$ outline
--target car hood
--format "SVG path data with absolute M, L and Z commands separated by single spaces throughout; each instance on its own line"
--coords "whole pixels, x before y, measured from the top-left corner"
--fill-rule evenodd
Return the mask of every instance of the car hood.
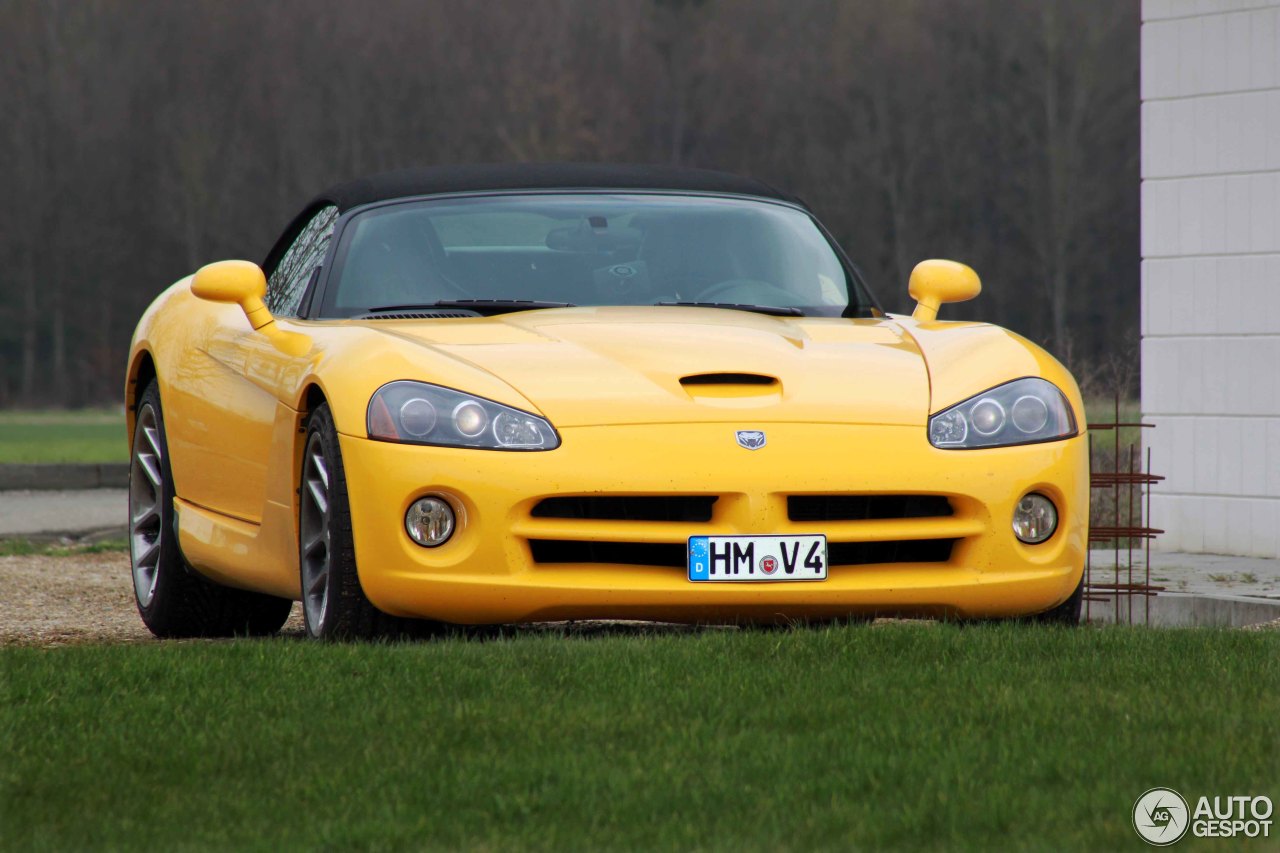
M 382 332 L 480 368 L 505 382 L 559 427 L 617 424 L 724 421 L 733 423 L 812 422 L 924 425 L 929 409 L 929 376 L 919 348 L 895 321 L 881 319 L 789 318 L 720 309 L 672 307 L 604 307 L 528 311 L 475 320 L 419 322 L 365 321 Z

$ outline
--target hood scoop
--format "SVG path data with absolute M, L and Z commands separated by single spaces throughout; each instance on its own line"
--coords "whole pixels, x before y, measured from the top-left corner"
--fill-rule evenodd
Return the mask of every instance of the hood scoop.
M 780 380 L 776 377 L 761 374 L 718 372 L 688 375 L 679 380 L 686 393 L 696 402 L 715 405 L 736 406 L 752 406 L 775 403 L 781 400 L 782 386 Z
M 682 386 L 688 387 L 693 386 L 770 386 L 779 384 L 779 380 L 775 377 L 751 373 L 705 373 L 684 376 L 679 380 Z
M 410 363 L 417 355 L 404 347 L 415 344 L 422 348 L 422 375 L 460 383 L 468 390 L 517 407 L 540 412 L 560 429 L 581 426 L 695 423 L 821 423 L 922 426 L 929 415 L 929 375 L 916 344 L 891 321 L 809 317 L 768 317 L 740 312 L 638 306 L 604 306 L 514 313 L 474 319 L 411 322 L 361 321 L 361 327 L 375 327 Z M 468 367 L 487 372 L 494 382 L 470 381 Z

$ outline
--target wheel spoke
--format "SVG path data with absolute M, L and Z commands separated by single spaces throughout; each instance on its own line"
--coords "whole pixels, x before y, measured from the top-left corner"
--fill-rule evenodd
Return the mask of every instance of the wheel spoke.
M 308 479 L 307 484 L 308 490 L 316 506 L 320 511 L 322 515 L 328 513 L 328 504 L 327 487 L 318 479 Z
M 145 608 L 150 605 L 154 598 L 161 569 L 161 553 L 165 532 L 165 511 L 163 497 L 165 493 L 162 442 L 158 413 L 150 402 L 140 406 L 133 442 L 129 489 L 129 522 L 131 565 L 135 591 L 139 605 Z
M 304 557 L 311 557 L 319 550 L 323 549 L 327 550 L 326 545 L 325 537 L 321 531 L 304 542 L 302 550 Z
M 158 557 L 160 546 L 159 538 L 154 541 L 149 543 L 143 543 L 144 547 L 142 551 L 138 553 L 135 559 L 135 565 L 138 569 L 151 568 L 155 566 L 158 561 Z
M 332 557 L 329 538 L 330 478 L 320 435 L 314 431 L 310 434 L 304 454 L 304 467 L 302 481 L 302 503 L 299 516 L 300 568 L 304 608 L 308 630 L 315 636 L 323 636 L 328 604 L 328 583 Z
M 158 435 L 158 429 L 154 427 L 147 427 L 143 429 L 143 434 L 147 442 L 151 448 L 151 455 L 158 459 L 163 455 L 160 447 Z
M 150 527 L 152 521 L 159 522 L 159 509 L 157 503 L 153 503 L 147 506 L 140 507 L 138 512 L 131 520 L 132 525 L 135 530 L 144 526 Z
M 319 452 L 315 452 L 312 456 L 313 469 L 319 477 L 323 484 L 326 493 L 329 487 L 329 475 L 323 455 Z
M 151 454 L 141 452 L 136 456 L 139 466 L 154 489 L 158 491 L 161 487 L 162 477 L 160 470 L 158 456 Z

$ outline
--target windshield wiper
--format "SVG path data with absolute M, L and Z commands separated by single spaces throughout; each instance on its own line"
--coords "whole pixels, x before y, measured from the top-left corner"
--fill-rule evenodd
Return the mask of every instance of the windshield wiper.
M 494 315 L 527 310 L 577 307 L 574 303 L 532 300 L 498 299 L 457 299 L 453 300 L 440 300 L 430 303 L 386 305 L 368 309 L 367 314 L 388 312 L 424 310 L 447 308 L 466 309 L 487 315 Z M 734 303 L 687 301 L 661 301 L 653 304 L 661 306 L 699 307 L 739 310 L 774 316 L 805 316 L 803 311 L 795 307 L 770 306 Z
M 437 308 L 452 308 L 467 309 L 486 315 L 493 315 L 528 310 L 576 307 L 573 303 L 530 300 L 486 299 L 457 299 L 455 300 L 441 300 L 430 303 L 382 306 L 368 309 L 368 313 L 374 313 L 396 311 L 423 310 Z
M 748 304 L 690 301 L 661 301 L 653 304 L 660 306 L 669 306 L 719 308 L 745 311 L 774 316 L 805 316 L 803 311 L 795 307 L 768 306 Z

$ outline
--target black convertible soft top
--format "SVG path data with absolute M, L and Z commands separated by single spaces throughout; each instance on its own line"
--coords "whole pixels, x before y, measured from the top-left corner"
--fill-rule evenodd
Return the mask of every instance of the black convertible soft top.
M 298 233 L 319 209 L 335 205 L 341 214 L 361 205 L 401 198 L 451 193 L 514 190 L 578 189 L 667 190 L 754 196 L 804 205 L 799 199 L 758 180 L 723 172 L 664 165 L 632 165 L 585 163 L 514 163 L 510 164 L 472 164 L 429 167 L 381 173 L 335 185 L 314 198 L 287 227 L 262 265 L 269 274 Z
M 310 207 L 333 203 L 343 213 L 352 208 L 370 203 L 405 197 L 460 192 L 532 189 L 577 189 L 678 190 L 758 196 L 798 203 L 797 199 L 757 180 L 723 172 L 663 165 L 629 165 L 578 163 L 516 163 L 512 164 L 478 164 L 443 166 L 387 172 L 333 186 L 316 198 Z

